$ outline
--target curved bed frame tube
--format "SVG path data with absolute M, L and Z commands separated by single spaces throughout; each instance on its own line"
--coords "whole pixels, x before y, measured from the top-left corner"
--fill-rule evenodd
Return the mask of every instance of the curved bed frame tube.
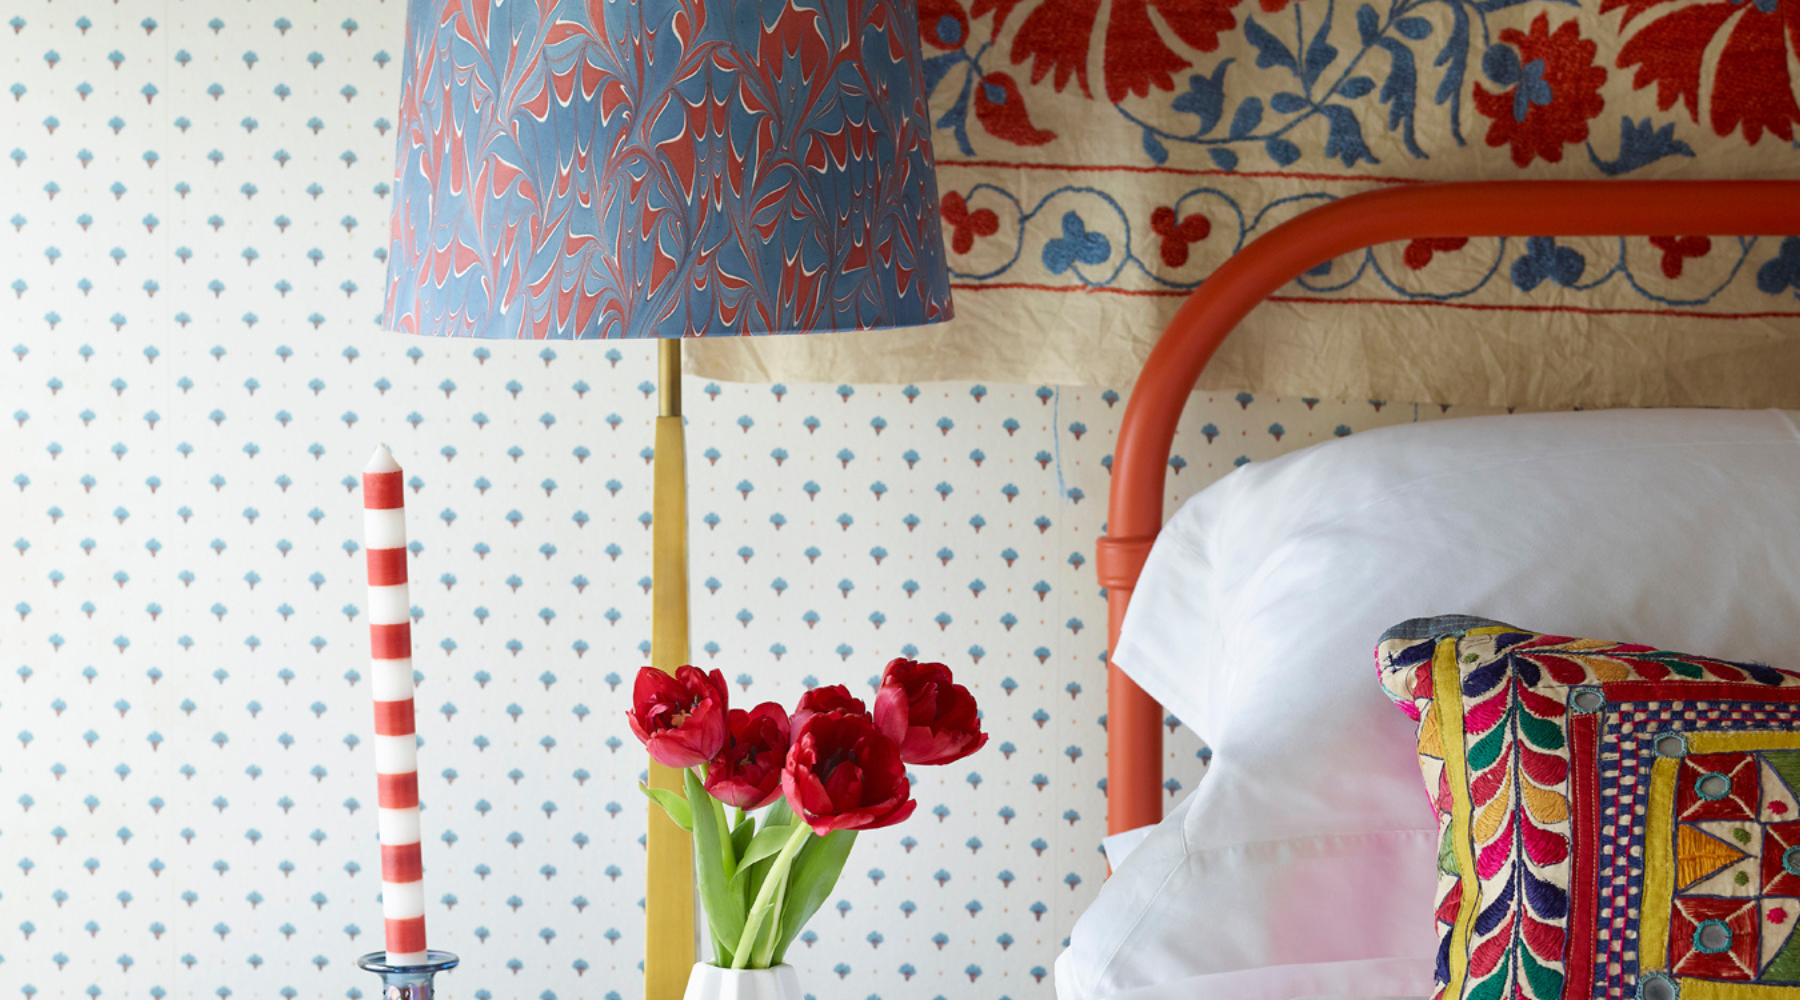
M 1096 572 L 1108 595 L 1108 649 L 1115 648 L 1131 593 L 1163 520 L 1165 472 L 1177 423 L 1199 375 L 1217 347 L 1253 307 L 1308 270 L 1341 255 L 1386 242 L 1431 237 L 1624 236 L 1691 235 L 1786 236 L 1800 234 L 1800 181 L 1514 181 L 1431 184 L 1393 188 L 1349 196 L 1299 215 L 1249 244 L 1220 266 L 1182 306 L 1153 349 L 1129 398 L 1114 454 L 1107 535 L 1098 541 Z M 1108 725 L 1108 826 L 1112 833 L 1159 822 L 1162 817 L 1162 708 L 1109 662 Z

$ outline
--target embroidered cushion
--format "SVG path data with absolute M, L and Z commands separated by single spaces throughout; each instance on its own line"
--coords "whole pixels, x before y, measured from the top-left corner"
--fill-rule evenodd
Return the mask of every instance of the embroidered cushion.
M 1443 617 L 1408 621 L 1384 634 L 1377 654 L 1383 688 L 1418 724 L 1418 755 L 1439 821 L 1437 998 L 1732 1000 L 1800 997 L 1800 721 L 1800 674 L 1627 644 L 1544 635 L 1479 618 Z

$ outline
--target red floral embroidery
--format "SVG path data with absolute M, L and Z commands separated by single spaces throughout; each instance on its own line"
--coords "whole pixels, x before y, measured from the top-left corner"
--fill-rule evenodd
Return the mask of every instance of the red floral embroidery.
M 990 12 L 994 12 L 994 35 L 999 34 L 1012 10 L 1019 4 L 1022 0 L 974 0 L 971 9 L 971 17 L 978 18 Z
M 1007 73 L 991 73 L 983 77 L 974 94 L 974 109 L 977 118 L 990 134 L 1017 145 L 1034 146 L 1046 144 L 1056 138 L 1056 132 L 1036 128 L 1030 121 L 1025 105 L 1025 101 L 1015 81 Z
M 1403 262 L 1410 269 L 1416 271 L 1421 270 L 1431 263 L 1436 253 L 1448 253 L 1462 250 L 1469 242 L 1467 238 L 1420 238 L 1411 240 L 1403 253 Z
M 1189 246 L 1210 236 L 1211 223 L 1204 215 L 1194 214 L 1178 221 L 1175 208 L 1164 206 L 1156 209 L 1151 216 L 1151 230 L 1160 236 L 1160 255 L 1165 265 L 1171 268 L 1179 268 L 1185 265 L 1189 258 Z
M 969 18 L 958 0 L 918 0 L 918 14 L 921 38 L 925 43 L 942 50 L 960 49 L 969 37 Z
M 1662 251 L 1661 268 L 1664 275 L 1671 280 L 1679 278 L 1682 274 L 1685 259 L 1702 257 L 1708 254 L 1712 247 L 1710 238 L 1702 236 L 1691 237 L 1659 236 L 1650 238 L 1651 245 Z
M 1528 34 L 1511 27 L 1500 32 L 1499 42 L 1516 50 L 1521 79 L 1511 88 L 1495 94 L 1477 83 L 1472 90 L 1476 108 L 1492 120 L 1485 139 L 1492 148 L 1510 144 L 1514 164 L 1523 168 L 1539 157 L 1549 162 L 1560 162 L 1564 145 L 1586 142 L 1589 122 L 1605 108 L 1600 92 L 1608 72 L 1595 63 L 1597 44 L 1582 37 L 1574 18 L 1550 32 L 1547 14 L 1540 13 L 1532 22 Z
M 1790 63 L 1800 54 L 1800 0 L 1755 0 L 1749 3 L 1716 0 L 1669 9 L 1674 0 L 1602 0 L 1601 13 L 1623 8 L 1622 31 L 1638 16 L 1661 6 L 1665 10 L 1643 27 L 1621 48 L 1617 63 L 1620 68 L 1637 67 L 1632 86 L 1639 90 L 1656 83 L 1658 105 L 1666 111 L 1681 99 L 1696 124 L 1700 121 L 1701 76 L 1707 52 L 1730 23 L 1714 69 L 1708 111 L 1715 134 L 1726 137 L 1742 126 L 1744 139 L 1754 146 L 1766 130 L 1786 141 L 1794 140 L 1794 122 L 1800 122 L 1800 104 L 1796 103 Z
M 1174 75 L 1193 64 L 1168 48 L 1150 14 L 1151 7 L 1183 42 L 1204 53 L 1218 49 L 1220 34 L 1238 27 L 1232 9 L 1242 0 L 1113 0 L 1104 37 L 1103 69 L 1107 99 L 1117 104 L 1129 93 L 1147 97 L 1152 87 L 1166 91 L 1174 90 Z M 1101 0 L 1053 0 L 1040 5 L 1027 16 L 1013 42 L 1011 58 L 1015 66 L 1031 61 L 1031 80 L 1034 84 L 1053 74 L 1053 86 L 1060 92 L 1072 76 L 1087 96 L 1093 96 L 1088 74 L 1088 59 L 1098 22 Z M 996 29 L 1018 0 L 976 0 L 976 16 L 992 8 L 996 14 Z M 1264 0 L 1284 6 L 1290 0 Z
M 966 254 L 972 249 L 976 238 L 994 235 L 999 229 L 999 218 L 993 210 L 983 209 L 970 212 L 967 203 L 960 193 L 952 191 L 943 196 L 941 203 L 942 220 L 952 228 L 952 248 L 956 254 Z

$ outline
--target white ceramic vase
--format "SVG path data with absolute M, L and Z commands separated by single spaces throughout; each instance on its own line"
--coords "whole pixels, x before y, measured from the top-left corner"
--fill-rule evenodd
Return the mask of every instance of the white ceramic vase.
M 683 1000 L 804 1000 L 796 973 L 792 966 L 783 964 L 769 969 L 743 970 L 724 969 L 705 963 L 697 963 L 691 972 Z

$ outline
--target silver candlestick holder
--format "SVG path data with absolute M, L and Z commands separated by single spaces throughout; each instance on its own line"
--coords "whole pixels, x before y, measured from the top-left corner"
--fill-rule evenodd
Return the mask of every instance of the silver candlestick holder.
M 371 952 L 355 960 L 358 967 L 376 974 L 383 981 L 381 1000 L 434 1000 L 434 975 L 454 968 L 461 961 L 455 954 L 432 950 L 426 952 L 426 962 L 417 965 L 399 966 L 388 964 L 386 951 Z

